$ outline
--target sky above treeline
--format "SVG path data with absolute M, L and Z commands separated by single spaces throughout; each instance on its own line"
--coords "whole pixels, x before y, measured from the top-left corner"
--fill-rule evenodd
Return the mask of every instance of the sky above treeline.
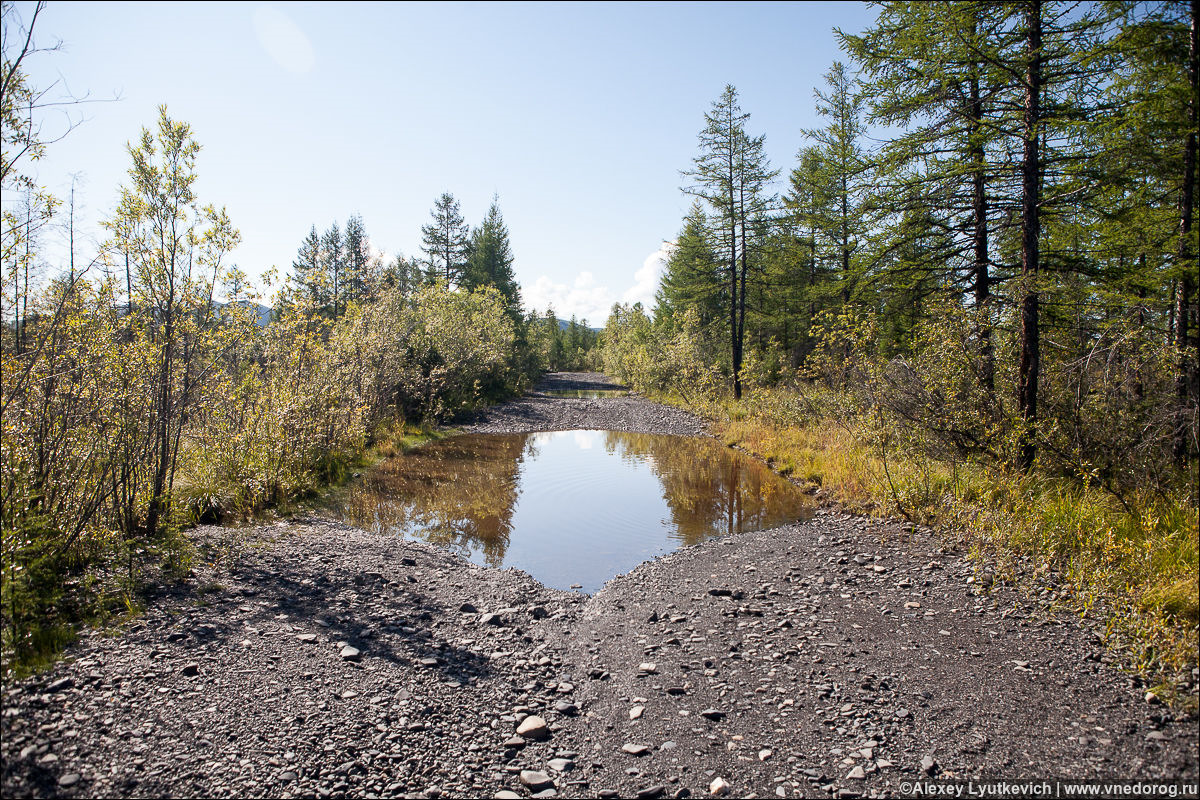
M 160 103 L 173 118 L 189 122 L 200 145 L 197 190 L 201 202 L 225 206 L 244 239 L 232 259 L 256 281 L 273 265 L 286 273 L 306 232 L 360 214 L 374 246 L 388 255 L 420 255 L 420 231 L 437 196 L 448 190 L 460 200 L 466 221 L 477 225 L 495 194 L 508 225 L 526 307 L 602 324 L 614 301 L 652 304 L 665 244 L 677 234 L 691 201 L 681 192 L 706 112 L 728 82 L 738 87 L 752 134 L 764 133 L 781 192 L 807 128 L 818 127 L 812 92 L 840 53 L 832 28 L 858 33 L 873 21 L 875 11 L 858 2 L 744 3 L 461 3 L 50 3 L 38 19 L 34 40 L 43 47 L 62 42 L 59 51 L 40 53 L 27 63 L 34 86 L 88 100 L 50 112 L 43 129 L 51 139 L 64 129 L 66 113 L 78 124 L 33 167 L 38 181 L 66 201 L 74 182 L 78 261 L 95 254 L 130 164 L 125 144 L 156 123 Z M 45 244 L 50 254 L 66 234 L 56 231 Z M 16 4 L 27 22 L 34 4 Z

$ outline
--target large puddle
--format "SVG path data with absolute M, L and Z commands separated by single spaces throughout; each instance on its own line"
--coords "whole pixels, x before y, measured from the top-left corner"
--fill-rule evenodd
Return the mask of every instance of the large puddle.
M 596 591 L 611 578 L 656 555 L 723 534 L 763 529 L 812 516 L 812 502 L 789 482 L 745 456 L 707 439 L 604 431 L 569 431 L 533 434 L 463 435 L 433 443 L 379 464 L 334 502 L 346 521 L 370 531 L 419 539 L 453 549 L 480 565 L 519 567 L 550 587 Z

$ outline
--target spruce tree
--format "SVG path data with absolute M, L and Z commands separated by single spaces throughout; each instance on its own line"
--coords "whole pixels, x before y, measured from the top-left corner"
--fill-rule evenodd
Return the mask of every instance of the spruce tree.
M 461 215 L 459 202 L 449 193 L 443 193 L 437 200 L 431 212 L 433 222 L 422 227 L 422 240 L 429 270 L 427 274 L 429 280 L 434 281 L 440 280 L 448 286 L 457 286 L 461 284 L 469 249 L 468 227 Z

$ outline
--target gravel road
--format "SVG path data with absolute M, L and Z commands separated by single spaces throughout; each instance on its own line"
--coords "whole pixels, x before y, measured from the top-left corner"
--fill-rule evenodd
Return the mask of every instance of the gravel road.
M 965 778 L 1151 779 L 1197 783 L 1197 722 L 1145 701 L 1145 688 L 1123 673 L 1087 621 L 1060 615 L 991 577 L 945 539 L 920 530 L 824 511 L 807 523 L 717 539 L 645 563 L 591 597 L 546 588 L 521 571 L 482 568 L 429 545 L 376 537 L 320 516 L 243 528 L 201 527 L 192 532 L 205 561 L 187 584 L 152 601 L 146 613 L 118 633 L 86 632 L 51 671 L 3 688 L 2 796 L 123 797 L 197 796 L 342 797 L 770 797 L 905 796 L 915 780 Z M 539 392 L 485 412 L 466 430 L 502 432 L 588 428 L 700 435 L 700 419 L 630 396 L 589 400 L 549 397 Z M 589 374 L 559 374 L 538 388 L 583 388 L 607 379 Z

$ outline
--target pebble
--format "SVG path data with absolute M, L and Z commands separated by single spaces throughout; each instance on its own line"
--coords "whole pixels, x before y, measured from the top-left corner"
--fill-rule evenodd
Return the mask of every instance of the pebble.
M 726 795 L 730 790 L 730 785 L 723 777 L 716 777 L 708 786 L 710 796 L 718 797 Z
M 644 744 L 627 743 L 623 744 L 621 750 L 625 753 L 637 757 L 643 756 L 650 752 L 650 747 Z
M 653 674 L 657 673 L 658 669 L 656 663 L 652 662 L 643 662 L 639 664 L 638 671 L 644 675 Z
M 553 786 L 553 780 L 545 772 L 532 770 L 521 770 L 519 777 L 520 782 L 531 789 L 531 791 L 537 792 Z
M 527 739 L 542 739 L 548 737 L 550 732 L 548 725 L 545 719 L 539 716 L 531 715 L 522 720 L 516 730 L 517 735 Z
M 360 650 L 350 645 L 341 647 L 340 656 L 343 660 L 354 662 L 359 661 L 361 656 Z
M 630 708 L 628 714 L 630 720 L 637 720 L 642 716 L 645 710 L 645 706 L 638 705 Z
M 925 755 L 920 762 L 920 768 L 923 773 L 927 775 L 932 776 L 938 772 L 939 766 L 935 759 L 928 755 Z
M 73 786 L 81 780 L 81 774 L 72 772 L 73 773 L 66 773 L 59 778 L 57 782 L 59 786 L 66 787 Z

